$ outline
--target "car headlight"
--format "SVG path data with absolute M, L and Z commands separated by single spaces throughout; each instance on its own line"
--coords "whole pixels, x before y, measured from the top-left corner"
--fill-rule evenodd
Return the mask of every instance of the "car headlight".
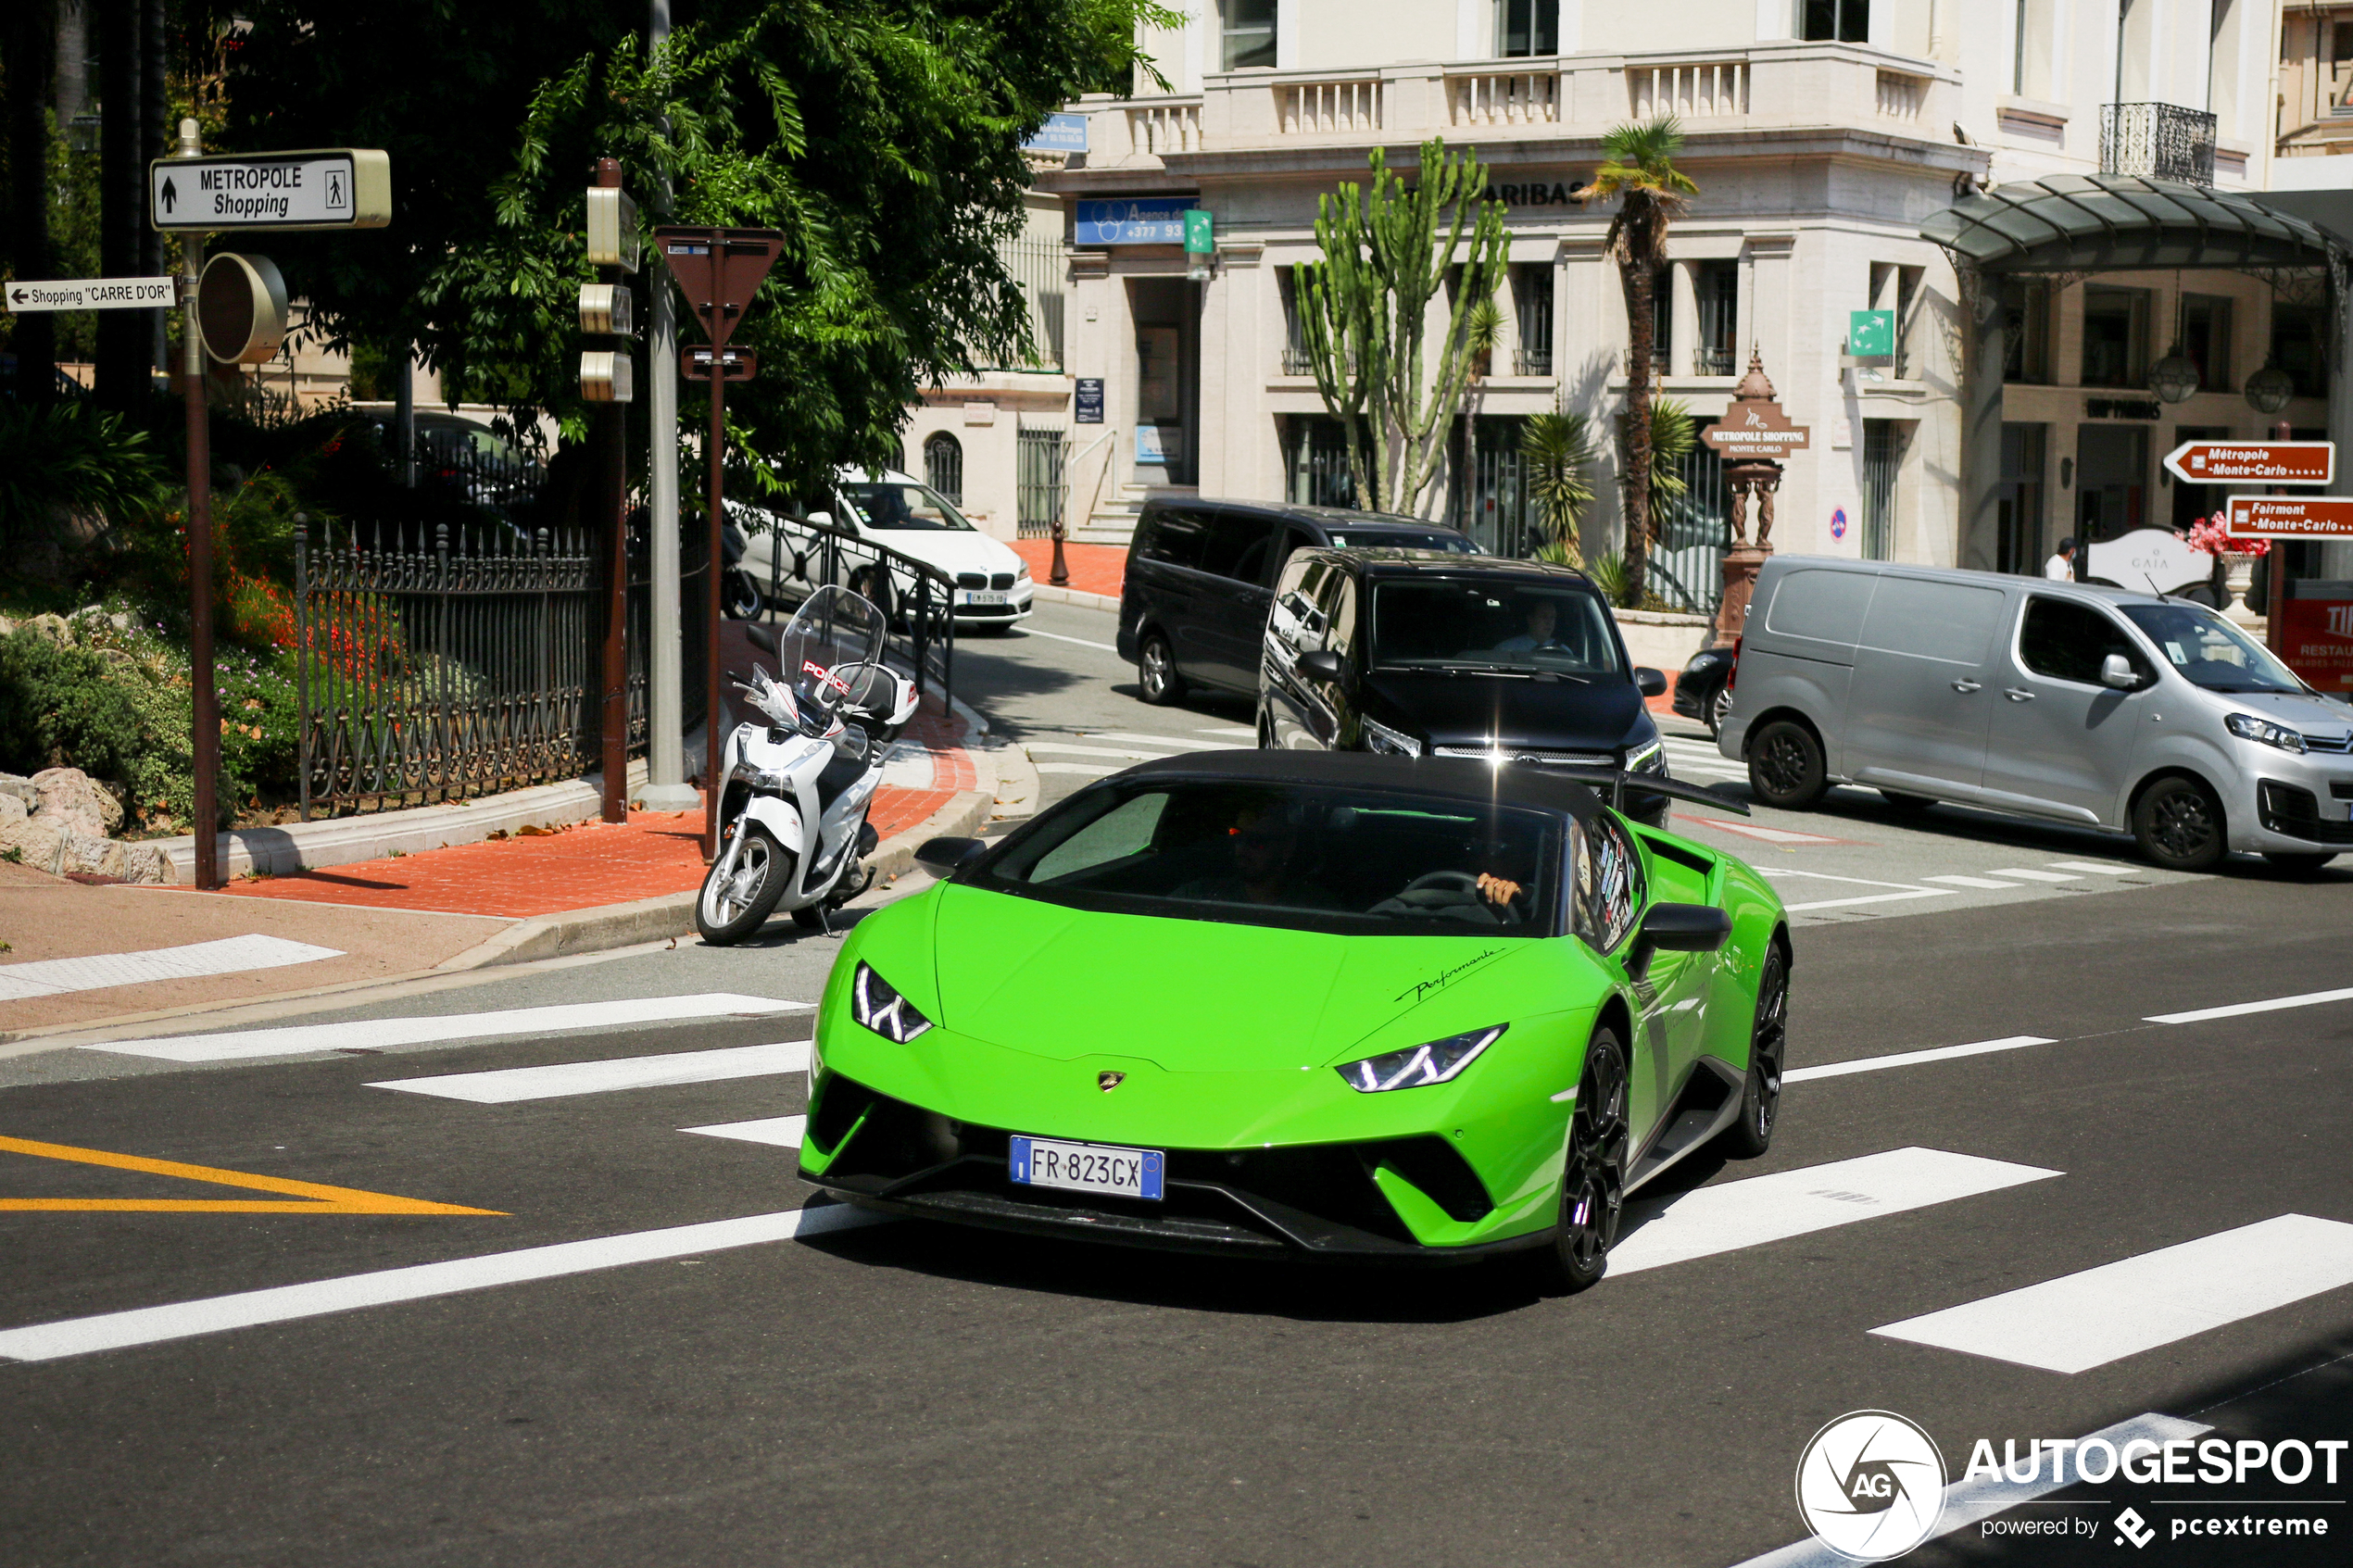
M 1031 580 L 1031 571 L 1024 560 L 1017 565 L 1016 575 L 1016 581 L 1026 582 Z
M 1369 752 L 1418 758 L 1423 752 L 1423 743 L 1415 737 L 1382 724 L 1369 718 L 1364 718 L 1363 721 L 1365 747 Z
M 1664 772 L 1667 767 L 1663 750 L 1663 740 L 1656 738 L 1628 752 L 1624 767 L 1627 771 Z
M 2224 721 L 2226 729 L 2234 736 L 2269 745 L 2301 755 L 2308 750 L 2306 739 L 2301 733 L 2246 713 L 2240 712 L 2228 715 Z
M 862 960 L 854 972 L 851 997 L 851 1014 L 858 1023 L 899 1044 L 906 1044 L 933 1027 L 932 1022 Z
M 1356 1091 L 1369 1093 L 1446 1083 L 1459 1074 L 1490 1045 L 1507 1030 L 1508 1024 L 1499 1024 L 1349 1063 L 1337 1070 Z

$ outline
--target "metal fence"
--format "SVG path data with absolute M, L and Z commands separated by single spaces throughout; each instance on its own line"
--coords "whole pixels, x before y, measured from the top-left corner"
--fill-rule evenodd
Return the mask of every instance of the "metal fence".
M 2144 176 L 2212 186 L 2218 118 L 2212 113 L 2161 102 L 2101 106 L 2100 164 L 2102 174 Z
M 963 456 L 962 445 L 950 432 L 939 431 L 925 439 L 923 448 L 925 483 L 952 505 L 960 508 L 963 505 Z
M 1651 589 L 1680 611 L 1713 615 L 1722 597 L 1721 562 L 1730 546 L 1729 497 L 1720 459 L 1713 449 L 1696 441 L 1692 449 L 1679 460 L 1679 472 L 1685 485 L 1682 494 L 1660 507 L 1655 544 L 1646 576 Z
M 770 617 L 787 611 L 821 585 L 843 584 L 873 600 L 884 610 L 891 637 L 886 653 L 908 671 L 920 695 L 937 688 L 944 712 L 951 704 L 954 642 L 953 597 L 959 589 L 989 586 L 977 573 L 959 577 L 837 525 L 772 512 L 776 536 L 764 596 Z
M 355 533 L 321 524 L 315 544 L 307 526 L 296 529 L 295 596 L 298 658 L 300 804 L 304 821 L 314 808 L 397 807 L 454 799 L 580 774 L 597 757 L 596 665 L 600 621 L 598 567 L 588 531 L 567 527 L 522 533 L 501 525 L 451 527 L 437 524 L 429 548 L 409 531 Z
M 1354 507 L 1354 484 L 1350 470 L 1345 426 L 1337 419 L 1325 416 L 1292 416 L 1289 421 L 1288 497 L 1292 503 L 1341 508 Z
M 1525 420 L 1516 416 L 1477 418 L 1466 422 L 1471 482 L 1465 495 L 1465 513 L 1459 525 L 1480 547 L 1495 555 L 1516 558 L 1530 557 L 1543 541 L 1529 492 L 1525 460 L 1518 446 Z
M 1017 429 L 1017 537 L 1027 538 L 1047 536 L 1063 514 L 1067 500 L 1068 433 L 1061 428 L 1023 426 Z

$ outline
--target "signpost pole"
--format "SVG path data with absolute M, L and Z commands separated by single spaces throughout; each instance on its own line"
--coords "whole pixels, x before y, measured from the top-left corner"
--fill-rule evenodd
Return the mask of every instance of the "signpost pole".
M 685 781 L 682 665 L 677 347 L 675 296 L 668 275 L 657 270 L 648 275 L 649 319 L 648 392 L 650 433 L 647 488 L 649 537 L 648 739 L 646 806 L 652 810 L 683 811 L 697 805 L 696 794 Z M 648 0 L 648 49 L 658 49 L 671 34 L 670 0 Z M 667 175 L 657 185 L 653 202 L 658 215 L 667 219 L 673 204 Z
M 220 735 L 213 643 L 213 546 L 209 480 L 208 423 L 205 387 L 205 355 L 197 309 L 204 233 L 194 230 L 182 234 L 181 284 L 182 314 L 182 366 L 186 423 L 186 510 L 191 592 L 192 752 L 194 774 L 195 883 L 200 890 L 221 886 L 218 860 L 218 778 Z M 187 118 L 181 122 L 178 152 L 184 157 L 200 154 L 197 121 Z
M 724 408 L 724 360 L 714 320 L 712 368 L 710 382 L 709 426 L 706 443 L 708 464 L 708 552 L 706 574 L 706 700 L 705 816 L 704 848 L 707 859 L 715 860 L 719 853 L 718 827 L 722 781 L 720 777 L 723 675 L 721 669 L 719 628 L 722 616 Z M 723 240 L 713 234 L 711 262 L 715 285 L 723 275 L 721 262 Z M 778 671 L 779 675 L 790 680 L 789 671 Z
M 2266 599 L 2266 646 L 2276 656 L 2283 650 L 2286 596 L 2285 541 L 2275 540 L 2265 559 L 2264 568 L 2269 573 Z M 2284 418 L 2275 425 L 2271 433 L 2276 441 L 2293 440 L 2293 425 Z M 2272 486 L 2271 494 L 2284 494 L 2283 487 Z

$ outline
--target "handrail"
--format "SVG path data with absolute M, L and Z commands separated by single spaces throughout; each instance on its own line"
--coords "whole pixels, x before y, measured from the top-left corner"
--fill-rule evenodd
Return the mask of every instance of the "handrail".
M 796 548 L 793 577 L 812 589 L 842 579 L 842 558 L 850 549 L 871 558 L 889 571 L 895 582 L 901 575 L 912 580 L 915 602 L 911 610 L 902 596 L 898 606 L 884 606 L 887 625 L 899 613 L 906 616 L 910 629 L 909 664 L 919 695 L 925 691 L 926 663 L 936 638 L 940 654 L 939 682 L 943 715 L 951 710 L 955 578 L 948 571 L 833 522 L 822 523 L 774 508 L 759 508 L 782 544 L 784 523 L 814 538 L 824 550 L 816 577 L 811 577 L 809 554 Z M 783 592 L 783 550 L 771 548 L 770 618 Z M 934 583 L 941 590 L 937 606 L 931 597 Z

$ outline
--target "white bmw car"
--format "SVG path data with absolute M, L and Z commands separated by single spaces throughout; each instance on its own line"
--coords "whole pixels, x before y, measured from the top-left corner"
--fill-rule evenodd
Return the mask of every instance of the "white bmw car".
M 898 471 L 859 473 L 846 470 L 836 476 L 830 509 L 812 510 L 810 521 L 832 523 L 887 548 L 933 566 L 954 580 L 953 613 L 960 628 L 1016 623 L 1030 613 L 1035 590 L 1027 566 L 1009 546 L 975 529 L 950 503 L 920 481 Z M 820 537 L 797 528 L 793 520 L 778 517 L 776 531 L 753 533 L 741 567 L 764 594 L 774 580 L 789 599 L 812 590 L 828 574 L 894 613 L 916 587 L 910 573 L 887 570 L 884 558 L 843 545 L 837 571 L 825 572 Z

